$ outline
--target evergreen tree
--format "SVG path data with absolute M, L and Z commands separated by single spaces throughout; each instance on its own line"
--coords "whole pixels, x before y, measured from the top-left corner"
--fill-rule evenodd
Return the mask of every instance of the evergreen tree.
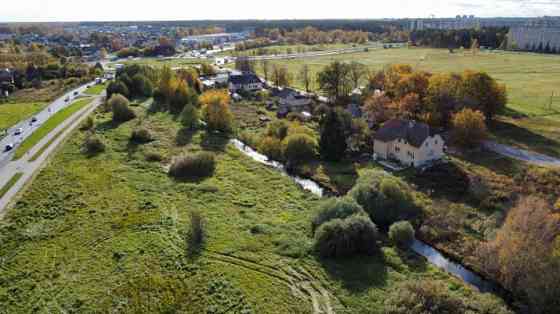
M 319 142 L 321 156 L 327 160 L 333 161 L 337 161 L 341 159 L 346 151 L 347 146 L 343 121 L 336 111 L 331 109 L 325 115 L 321 122 L 320 135 L 320 144 Z

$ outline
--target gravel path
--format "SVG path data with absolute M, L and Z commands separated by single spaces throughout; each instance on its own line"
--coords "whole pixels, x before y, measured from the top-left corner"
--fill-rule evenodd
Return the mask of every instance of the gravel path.
M 524 161 L 531 164 L 544 167 L 560 167 L 560 159 L 559 159 L 531 151 L 520 149 L 510 146 L 502 144 L 497 143 L 492 141 L 485 141 L 482 146 L 487 150 L 494 152 L 507 157 L 519 160 Z

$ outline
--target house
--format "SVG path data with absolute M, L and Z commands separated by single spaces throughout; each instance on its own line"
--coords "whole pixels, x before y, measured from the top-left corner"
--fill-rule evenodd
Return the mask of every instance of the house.
M 385 122 L 382 127 L 377 131 L 374 137 L 374 154 L 375 158 L 391 160 L 395 160 L 404 165 L 409 165 L 414 167 L 418 167 L 440 159 L 444 156 L 444 139 L 438 134 L 434 134 L 430 127 L 426 124 L 409 120 L 396 119 Z
M 312 106 L 313 102 L 312 99 L 304 95 L 293 89 L 289 88 L 281 88 L 283 89 L 274 88 L 271 93 L 272 96 L 278 98 L 278 107 L 277 116 L 280 118 L 286 117 L 288 113 L 293 112 L 301 113 L 311 111 Z
M 13 72 L 9 69 L 5 68 L 6 69 L 0 69 L 0 84 L 13 84 L 14 82 Z
M 229 87 L 230 91 L 235 92 L 242 90 L 248 92 L 261 90 L 263 87 L 263 83 L 259 77 L 253 73 L 248 72 L 244 72 L 240 74 L 234 74 L 230 75 L 229 80 Z

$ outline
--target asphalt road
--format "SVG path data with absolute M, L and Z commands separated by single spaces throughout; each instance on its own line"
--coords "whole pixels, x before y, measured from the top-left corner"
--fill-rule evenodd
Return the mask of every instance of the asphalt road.
M 0 140 L 0 169 L 2 169 L 11 159 L 17 147 L 41 125 L 52 116 L 52 115 L 68 106 L 80 95 L 88 88 L 86 87 L 95 83 L 91 82 L 68 92 L 51 103 L 40 112 L 33 116 L 38 120 L 31 124 L 31 118 L 21 121 L 9 129 L 7 134 L 4 138 Z M 5 147 L 9 144 L 15 145 L 13 149 L 7 152 Z M 15 135 L 16 130 L 21 128 L 22 130 L 21 135 Z M 75 91 L 79 94 L 74 95 Z M 68 97 L 69 101 L 65 101 Z
M 61 144 L 68 135 L 90 114 L 103 102 L 103 96 L 96 96 L 92 102 L 68 118 L 49 133 L 42 139 L 30 150 L 28 154 L 17 160 L 13 161 L 9 159 L 0 170 L 0 187 L 2 187 L 17 173 L 23 173 L 22 177 L 10 189 L 0 200 L 0 219 L 2 218 L 9 204 L 14 197 L 43 165 L 51 153 L 56 150 L 57 146 Z M 63 132 L 59 137 L 55 139 L 41 155 L 34 161 L 29 161 L 40 149 L 56 136 L 59 132 Z

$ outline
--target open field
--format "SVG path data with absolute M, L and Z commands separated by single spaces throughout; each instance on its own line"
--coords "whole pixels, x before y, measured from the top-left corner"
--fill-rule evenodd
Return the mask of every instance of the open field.
M 24 103 L 16 102 L 6 103 L 0 104 L 0 137 L 2 134 L 2 130 L 7 129 L 21 121 L 32 116 L 35 113 L 39 111 L 45 107 L 47 103 L 39 102 Z
M 56 113 L 52 116 L 29 136 L 23 142 L 17 149 L 13 157 L 14 160 L 21 158 L 26 153 L 45 136 L 54 129 L 61 123 L 73 114 L 91 102 L 91 98 L 86 98 L 79 100 L 67 107 Z
M 339 313 L 384 313 L 384 302 L 400 283 L 429 279 L 444 281 L 450 293 L 475 303 L 482 297 L 453 277 L 435 269 L 414 254 L 392 248 L 382 241 L 380 255 L 342 260 L 320 260 L 310 253 L 311 233 L 310 220 L 320 200 L 299 189 L 289 178 L 250 160 L 228 144 L 226 139 L 219 135 L 182 130 L 173 117 L 164 113 L 148 114 L 139 105 L 136 119 L 120 125 L 112 123 L 110 114 L 97 112 L 95 131 L 106 145 L 106 151 L 94 156 L 86 156 L 80 152 L 85 133 L 76 131 L 37 177 L 0 224 L 0 301 L 7 312 L 28 312 L 39 309 L 49 312 L 84 312 L 289 313 L 313 313 L 313 300 L 325 313 L 329 307 Z M 185 152 L 210 151 L 216 155 L 217 167 L 212 178 L 188 181 L 176 181 L 167 176 L 166 169 L 173 157 Z M 204 216 L 207 239 L 201 250 L 195 251 L 186 238 L 192 211 L 198 211 Z M 139 146 L 129 141 L 131 131 L 139 125 L 150 130 L 155 140 Z M 161 155 L 162 162 L 146 161 L 146 153 Z

